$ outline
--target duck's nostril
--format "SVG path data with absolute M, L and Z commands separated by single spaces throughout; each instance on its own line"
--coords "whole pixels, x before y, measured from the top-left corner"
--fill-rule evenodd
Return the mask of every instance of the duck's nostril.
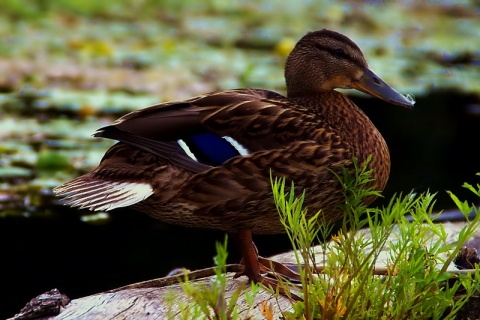
M 373 80 L 375 84 L 380 85 L 381 85 L 381 82 L 378 78 L 374 77 L 373 76 Z

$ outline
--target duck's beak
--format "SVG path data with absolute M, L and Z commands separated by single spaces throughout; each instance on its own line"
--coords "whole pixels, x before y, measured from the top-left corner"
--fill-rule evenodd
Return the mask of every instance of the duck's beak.
M 352 83 L 351 87 L 368 94 L 370 94 L 381 99 L 393 104 L 398 105 L 405 107 L 412 108 L 415 102 L 412 96 L 407 95 L 407 97 L 403 95 L 391 87 L 386 83 L 372 71 L 368 68 L 365 68 L 362 78 L 358 81 Z

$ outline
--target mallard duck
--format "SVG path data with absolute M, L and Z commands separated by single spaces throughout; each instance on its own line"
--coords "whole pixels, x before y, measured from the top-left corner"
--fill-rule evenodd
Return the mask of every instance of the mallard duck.
M 275 282 L 263 274 L 270 267 L 258 254 L 252 239 L 252 234 L 276 234 L 285 232 L 275 207 L 270 182 L 271 175 L 289 179 L 300 190 L 306 190 L 306 205 L 310 215 L 322 210 L 323 221 L 333 222 L 343 217 L 337 206 L 345 200 L 334 174 L 344 167 L 353 169 L 352 158 L 362 165 L 370 154 L 375 190 L 383 190 L 389 176 L 390 160 L 387 145 L 379 132 L 368 118 L 354 103 L 334 88 L 353 88 L 400 106 L 413 107 L 413 101 L 399 93 L 388 85 L 370 69 L 359 47 L 345 35 L 325 29 L 308 33 L 300 39 L 288 57 L 285 65 L 286 96 L 264 89 L 236 89 L 210 93 L 182 101 L 162 103 L 132 112 L 96 132 L 94 136 L 120 141 L 107 151 L 98 167 L 92 171 L 54 189 L 55 194 L 63 196 L 68 205 L 98 211 L 106 211 L 128 206 L 162 221 L 182 226 L 222 230 L 237 236 L 242 250 L 244 269 L 236 275 L 246 275 L 251 280 L 271 285 Z

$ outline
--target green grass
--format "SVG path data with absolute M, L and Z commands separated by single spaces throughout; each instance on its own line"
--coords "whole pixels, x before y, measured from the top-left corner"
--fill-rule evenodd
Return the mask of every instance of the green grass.
M 409 194 L 405 196 L 400 195 L 393 198 L 386 207 L 369 209 L 362 205 L 362 199 L 377 192 L 365 187 L 370 180 L 368 171 L 360 169 L 354 178 L 345 174 L 340 180 L 342 184 L 346 200 L 343 206 L 345 218 L 341 232 L 333 239 L 333 248 L 323 242 L 323 256 L 314 255 L 313 244 L 324 238 L 329 231 L 323 224 L 318 225 L 316 217 L 306 219 L 302 206 L 303 196 L 296 198 L 292 191 L 284 192 L 285 181 L 277 178 L 273 184 L 274 195 L 281 217 L 296 252 L 297 263 L 306 265 L 301 271 L 303 300 L 292 305 L 295 311 L 284 313 L 286 319 L 454 319 L 457 312 L 471 296 L 479 290 L 479 268 L 467 275 L 450 273 L 446 270 L 466 241 L 475 234 L 480 225 L 480 215 L 463 228 L 454 244 L 447 242 L 447 234 L 442 224 L 433 224 L 432 211 L 435 196 L 428 193 L 419 195 Z M 375 267 L 384 249 L 389 249 L 386 258 L 386 275 L 373 275 Z M 466 218 L 471 211 L 479 212 L 475 206 L 459 200 L 451 193 L 452 198 Z M 465 184 L 466 188 L 480 196 L 480 186 Z M 320 257 L 324 269 L 320 275 L 315 272 Z M 365 226 L 369 227 L 370 235 L 360 231 Z M 407 221 L 406 214 L 411 214 L 412 221 Z M 462 295 L 456 295 L 461 287 Z M 283 283 L 287 288 L 291 284 Z

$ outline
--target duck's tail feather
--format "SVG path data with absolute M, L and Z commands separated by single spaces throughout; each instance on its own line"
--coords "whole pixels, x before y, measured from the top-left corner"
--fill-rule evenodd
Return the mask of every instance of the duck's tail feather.
M 93 211 L 107 211 L 118 208 L 132 205 L 146 199 L 154 193 L 151 185 L 146 183 L 119 181 L 112 181 L 95 178 L 93 174 L 89 173 L 59 186 L 53 189 L 53 192 L 64 199 L 65 204 L 73 207 L 86 208 Z

